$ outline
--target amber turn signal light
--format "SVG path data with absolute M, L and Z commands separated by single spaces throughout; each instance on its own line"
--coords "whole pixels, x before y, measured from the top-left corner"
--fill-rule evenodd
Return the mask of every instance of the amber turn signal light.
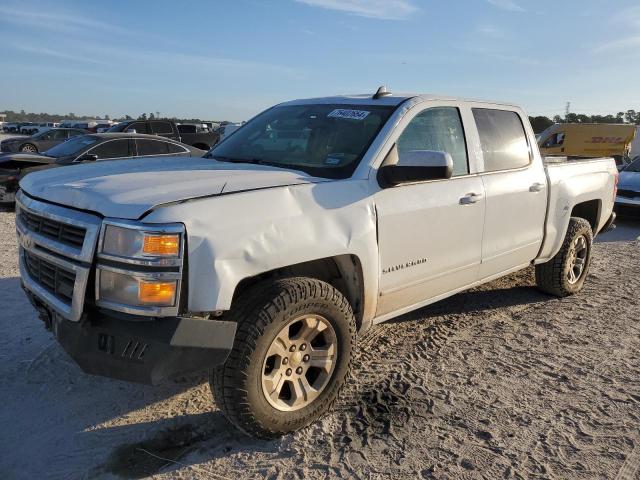
M 144 235 L 143 253 L 148 255 L 165 256 L 179 256 L 180 240 L 180 236 L 176 234 L 170 234 L 168 235 Z
M 138 297 L 141 304 L 149 304 L 170 306 L 174 303 L 176 291 L 176 282 L 158 282 L 140 281 L 139 284 Z

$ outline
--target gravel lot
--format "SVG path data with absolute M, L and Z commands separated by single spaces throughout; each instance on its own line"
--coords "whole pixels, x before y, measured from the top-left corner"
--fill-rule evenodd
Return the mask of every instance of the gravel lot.
M 352 379 L 336 410 L 303 431 L 276 441 L 253 441 L 233 431 L 213 404 L 202 373 L 154 388 L 84 375 L 45 330 L 19 288 L 13 212 L 0 212 L 0 379 L 2 386 L 0 421 L 0 478 L 229 478 L 451 478 L 637 479 L 640 456 L 640 323 L 639 318 L 640 260 L 638 256 L 640 224 L 629 223 L 599 239 L 587 288 L 579 295 L 558 301 L 533 290 L 532 270 L 526 270 L 377 327 L 362 339 Z

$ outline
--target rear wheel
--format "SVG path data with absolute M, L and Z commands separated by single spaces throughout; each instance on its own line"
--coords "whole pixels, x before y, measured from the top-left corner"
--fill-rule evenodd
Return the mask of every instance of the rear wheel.
M 582 218 L 571 217 L 564 242 L 560 250 L 552 259 L 545 263 L 537 265 L 535 269 L 537 286 L 541 290 L 552 295 L 561 297 L 575 294 L 582 289 L 590 267 L 593 235 L 589 222 Z
M 348 375 L 355 343 L 356 331 L 355 319 L 346 298 L 330 284 L 314 279 L 298 277 L 262 283 L 246 292 L 238 301 L 232 315 L 239 324 L 233 349 L 225 364 L 212 370 L 210 377 L 210 385 L 216 403 L 231 422 L 248 434 L 260 437 L 273 437 L 297 430 L 313 422 L 333 405 Z
M 25 143 L 27 144 L 23 144 L 20 148 L 20 151 L 23 152 L 33 153 L 37 153 L 38 151 L 36 146 L 30 143 Z

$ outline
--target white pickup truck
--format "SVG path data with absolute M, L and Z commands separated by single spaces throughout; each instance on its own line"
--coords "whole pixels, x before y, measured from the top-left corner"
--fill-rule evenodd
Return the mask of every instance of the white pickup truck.
M 426 95 L 392 95 L 381 88 L 376 94 L 300 100 L 276 105 L 255 117 L 201 158 L 151 158 L 108 161 L 35 172 L 22 179 L 17 201 L 16 225 L 20 244 L 20 269 L 24 290 L 60 343 L 86 372 L 154 384 L 181 372 L 211 367 L 210 383 L 216 403 L 235 425 L 250 434 L 269 438 L 307 425 L 330 408 L 348 376 L 358 334 L 375 324 L 534 264 L 539 288 L 559 297 L 579 292 L 588 274 L 594 236 L 612 225 L 617 172 L 613 158 L 544 165 L 526 115 L 517 106 Z

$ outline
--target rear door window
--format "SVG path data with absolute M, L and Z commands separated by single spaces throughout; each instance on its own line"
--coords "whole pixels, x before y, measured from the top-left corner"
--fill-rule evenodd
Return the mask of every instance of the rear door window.
M 523 125 L 519 116 L 516 112 L 504 110 L 477 108 L 472 108 L 473 113 L 477 126 L 484 158 L 484 171 L 486 172 L 515 169 L 527 166 L 530 162 L 530 152 Z
M 188 150 L 181 146 L 173 143 L 167 142 L 166 143 L 167 147 L 170 154 L 175 154 L 184 153 L 188 152 Z
M 97 146 L 86 152 L 88 154 L 97 155 L 99 160 L 104 159 L 117 158 L 121 158 L 130 156 L 129 147 L 129 139 L 119 139 L 117 140 L 109 140 Z
M 168 147 L 168 143 L 166 142 L 149 139 L 136 139 L 138 155 L 139 156 L 165 155 L 169 153 Z

